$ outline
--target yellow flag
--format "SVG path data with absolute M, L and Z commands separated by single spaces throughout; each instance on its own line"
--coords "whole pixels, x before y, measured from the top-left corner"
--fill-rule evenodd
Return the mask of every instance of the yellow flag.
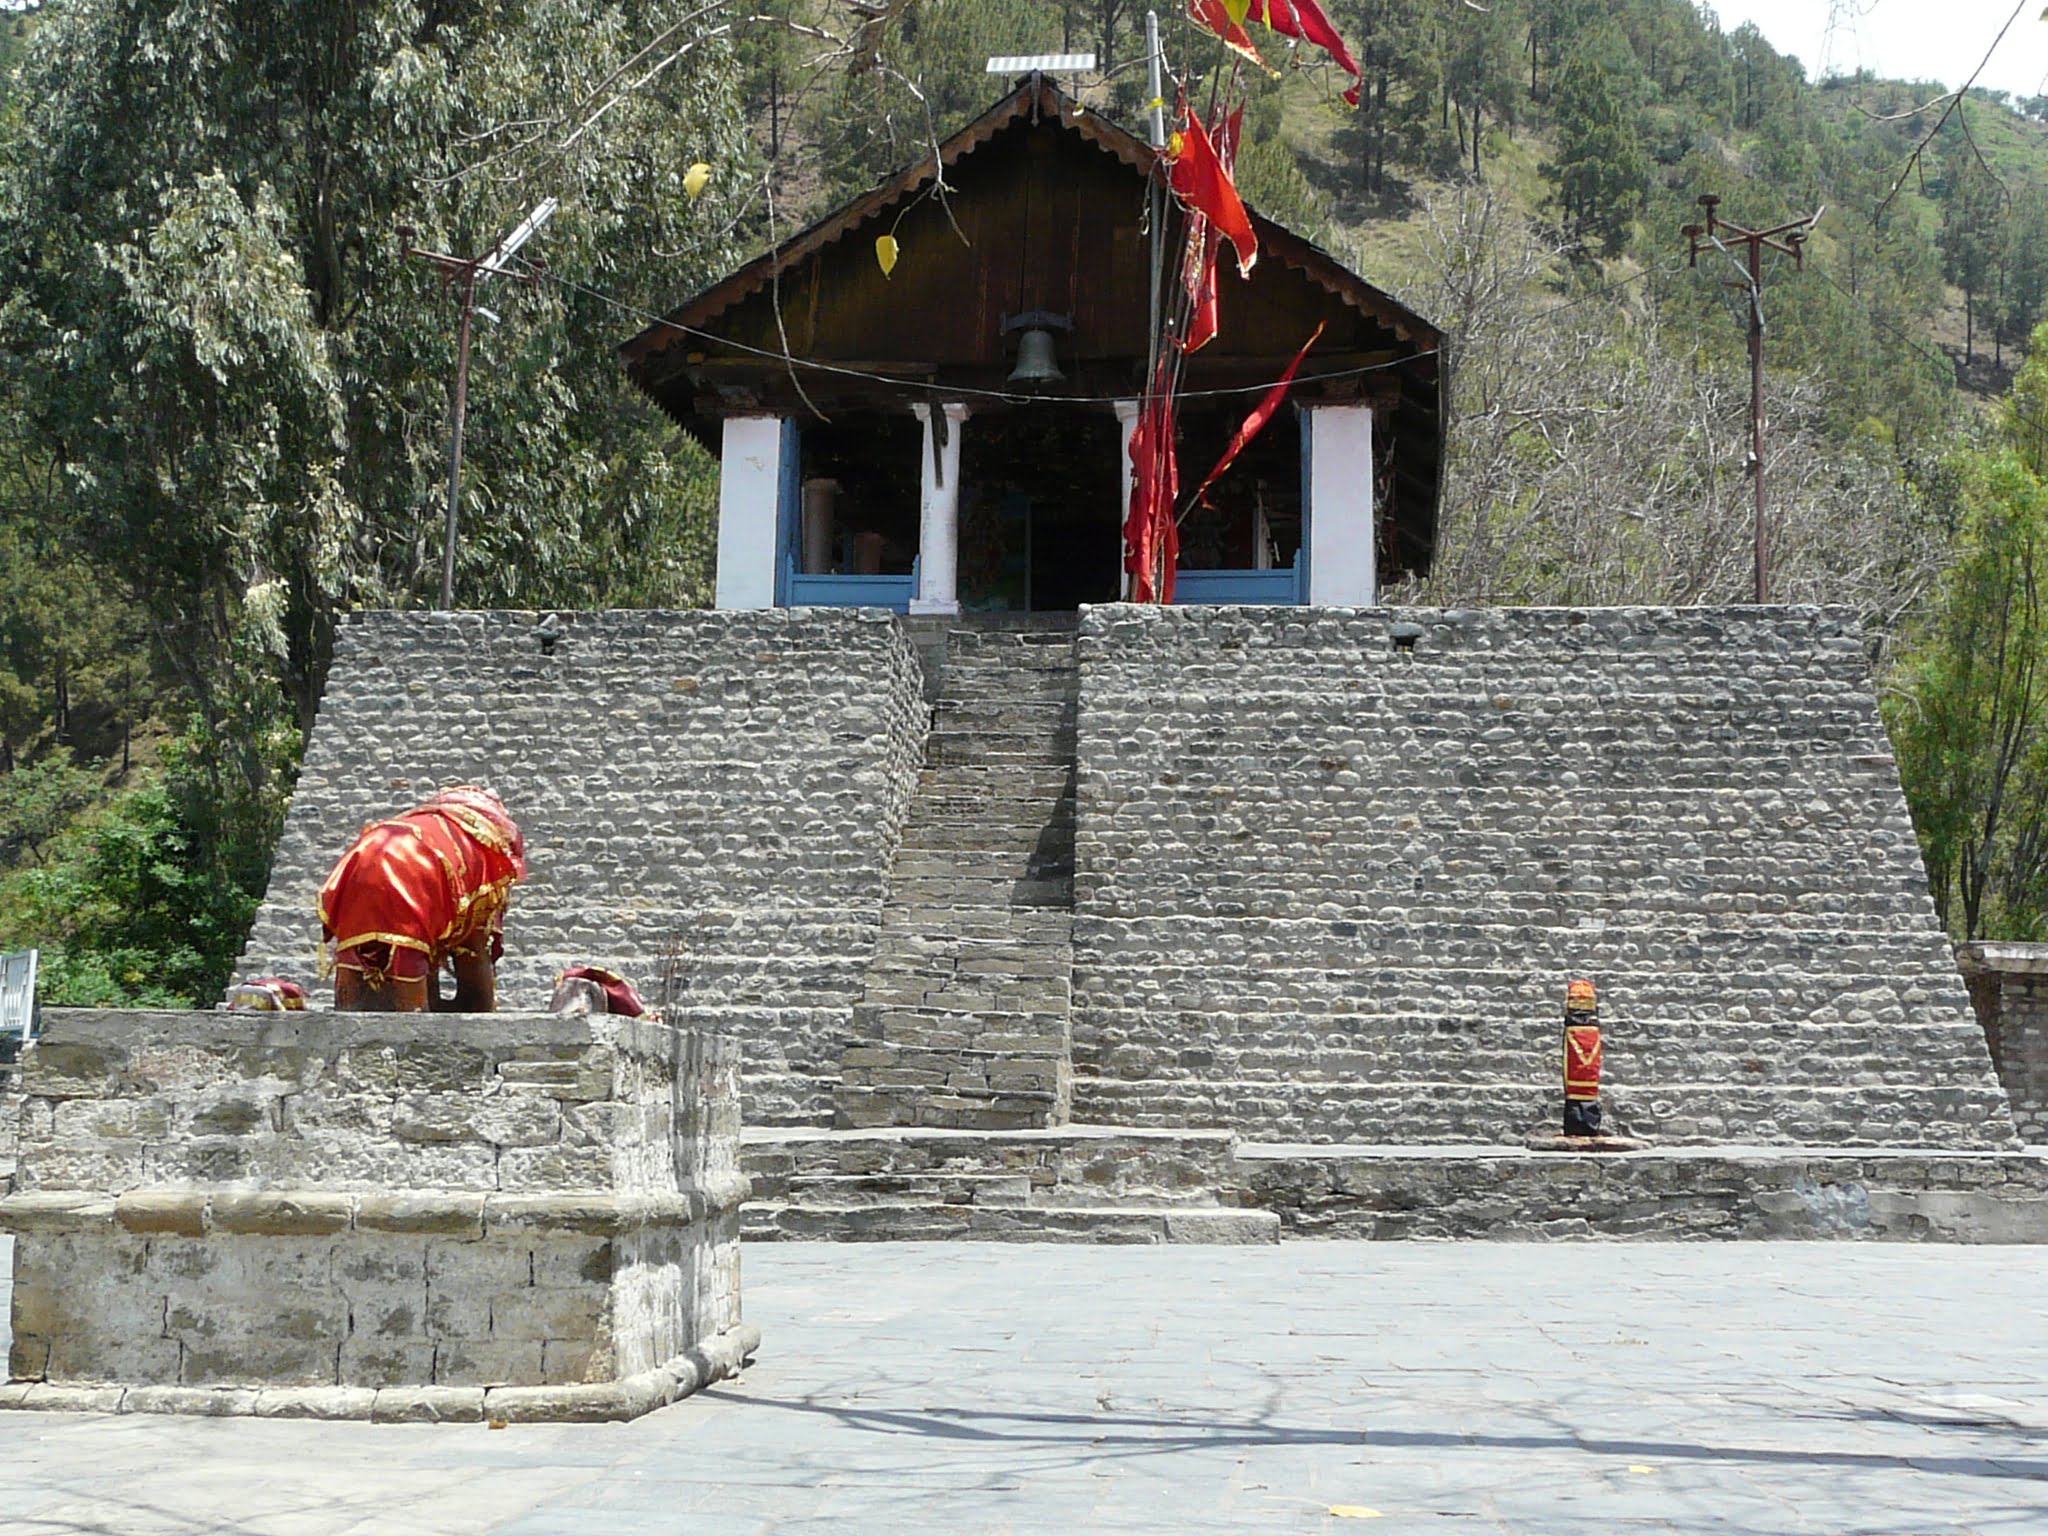
M 898 260 L 900 249 L 894 235 L 884 234 L 875 241 L 876 258 L 885 278 L 891 276 Z
M 691 165 L 686 172 L 683 181 L 684 190 L 691 200 L 697 199 L 707 186 L 711 176 L 711 166 L 704 162 L 698 162 Z
M 1222 0 L 1223 6 L 1233 23 L 1240 27 L 1245 25 L 1250 9 L 1250 0 Z

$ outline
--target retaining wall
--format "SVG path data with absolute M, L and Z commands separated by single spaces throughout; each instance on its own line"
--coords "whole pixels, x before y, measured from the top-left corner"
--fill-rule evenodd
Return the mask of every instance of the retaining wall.
M 1611 1120 L 1662 1143 L 1997 1149 L 2015 1145 L 2013 1122 L 1935 915 L 1856 627 L 1847 614 L 1807 608 L 1648 610 L 1249 610 L 1116 607 L 1089 609 L 1082 624 L 1074 986 L 1075 1119 L 1151 1126 L 1228 1125 L 1254 1141 L 1506 1143 L 1557 1125 L 1563 990 L 1582 973 L 1602 987 Z
M 734 1369 L 759 1337 L 740 1323 L 738 1045 L 729 1038 L 630 1019 L 332 1014 L 119 1013 L 49 1010 L 43 1041 L 27 1063 L 16 1192 L 0 1202 L 0 1227 L 16 1234 L 10 1381 L 0 1405 L 409 1419 L 631 1417 Z
M 2048 1142 L 2048 944 L 1977 942 L 1959 946 L 1957 956 L 2000 1080 L 2012 1103 L 2015 1122 L 2023 1138 L 2034 1143 Z
M 368 613 L 345 625 L 262 905 L 240 971 L 313 980 L 318 935 L 314 899 L 328 871 L 362 826 L 456 783 L 483 783 L 501 794 L 525 831 L 532 874 L 513 894 L 500 977 L 500 1006 L 543 1009 L 558 970 L 575 962 L 608 965 L 635 979 L 652 1001 L 678 945 L 680 991 L 667 1016 L 736 1033 L 744 1042 L 751 1122 L 829 1124 L 839 1053 L 847 1042 L 926 728 L 921 676 L 909 645 L 888 614 L 842 610 L 613 613 L 548 616 L 518 613 Z

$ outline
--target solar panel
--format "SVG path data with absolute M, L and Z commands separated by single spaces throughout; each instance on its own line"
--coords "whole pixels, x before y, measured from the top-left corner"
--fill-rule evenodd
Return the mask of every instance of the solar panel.
M 1096 54 L 1090 52 L 992 57 L 988 61 L 985 72 L 991 74 L 1014 74 L 1094 71 L 1096 64 Z

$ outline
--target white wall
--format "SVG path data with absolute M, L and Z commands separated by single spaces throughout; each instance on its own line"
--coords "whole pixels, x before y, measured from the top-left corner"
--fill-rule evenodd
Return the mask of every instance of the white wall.
M 1309 593 L 1309 604 L 1357 607 L 1374 606 L 1378 600 L 1374 495 L 1373 412 L 1371 406 L 1320 406 L 1309 409 L 1305 424 L 1310 432 L 1309 539 Z
M 776 553 L 782 421 L 774 416 L 726 419 L 723 430 L 715 600 L 718 609 L 750 609 L 774 607 L 776 590 Z

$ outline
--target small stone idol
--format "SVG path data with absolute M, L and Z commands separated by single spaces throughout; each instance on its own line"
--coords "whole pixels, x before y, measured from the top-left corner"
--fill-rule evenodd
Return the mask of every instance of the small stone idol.
M 1602 1120 L 1600 1100 L 1602 1049 L 1597 989 L 1590 980 L 1580 978 L 1568 984 L 1563 1036 L 1565 1102 L 1562 1133 L 1572 1137 L 1600 1137 Z

